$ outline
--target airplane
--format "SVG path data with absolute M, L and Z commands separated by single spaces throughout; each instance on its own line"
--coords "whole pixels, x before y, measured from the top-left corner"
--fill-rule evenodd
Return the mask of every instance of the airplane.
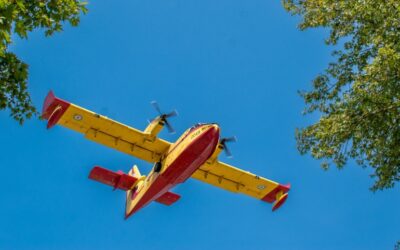
M 172 143 L 156 137 L 165 125 L 170 132 L 175 132 L 167 119 L 177 115 L 176 111 L 168 113 L 162 113 L 157 103 L 152 102 L 159 115 L 150 122 L 144 131 L 122 124 L 107 117 L 88 110 L 57 97 L 50 91 L 43 102 L 42 118 L 47 119 L 47 129 L 51 128 L 57 124 L 83 134 L 85 138 L 112 148 L 150 163 L 154 164 L 152 169 L 147 176 L 141 174 L 136 165 L 127 173 L 120 171 L 115 172 L 99 166 L 93 167 L 89 174 L 89 178 L 117 189 L 126 191 L 126 197 L 125 220 L 129 217 L 153 201 L 169 206 L 180 199 L 179 195 L 170 191 L 173 187 L 184 182 L 190 177 L 226 190 L 236 193 L 241 193 L 269 203 L 273 203 L 272 211 L 276 210 L 284 204 L 288 196 L 291 184 L 283 185 L 232 166 L 218 160 L 219 154 L 224 150 L 229 157 L 230 153 L 226 142 L 235 141 L 235 138 L 226 138 L 220 139 L 220 129 L 217 123 L 198 123 L 185 131 L 176 142 Z

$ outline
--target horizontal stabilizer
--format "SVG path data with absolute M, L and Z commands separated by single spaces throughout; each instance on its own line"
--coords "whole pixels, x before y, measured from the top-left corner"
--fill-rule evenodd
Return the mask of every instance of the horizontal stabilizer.
M 178 200 L 180 199 L 180 195 L 176 194 L 172 192 L 167 192 L 165 193 L 157 199 L 155 201 L 168 206 L 173 204 L 174 203 Z
M 132 176 L 124 173 L 122 171 L 114 172 L 110 170 L 97 166 L 95 166 L 91 171 L 89 175 L 89 178 L 107 185 L 114 187 L 114 189 L 130 190 L 134 186 L 138 179 L 138 178 Z

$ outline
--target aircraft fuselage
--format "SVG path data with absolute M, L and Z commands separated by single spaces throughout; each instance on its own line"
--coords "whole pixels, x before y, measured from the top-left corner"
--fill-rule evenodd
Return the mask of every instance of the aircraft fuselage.
M 216 149 L 219 141 L 219 127 L 215 124 L 200 124 L 189 129 L 171 146 L 166 154 L 162 158 L 161 165 L 155 166 L 146 178 L 138 184 L 136 189 L 128 191 L 127 195 L 126 218 L 167 192 L 176 185 L 185 181 L 203 164 L 207 161 Z

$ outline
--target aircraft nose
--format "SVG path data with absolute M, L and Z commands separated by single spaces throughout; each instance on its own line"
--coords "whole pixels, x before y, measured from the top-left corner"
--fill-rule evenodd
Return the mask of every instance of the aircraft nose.
M 215 133 L 219 135 L 220 129 L 218 125 L 219 124 L 210 124 L 210 129 L 214 130 L 214 134 Z
M 209 126 L 214 129 L 219 130 L 219 125 L 215 123 L 210 123 Z

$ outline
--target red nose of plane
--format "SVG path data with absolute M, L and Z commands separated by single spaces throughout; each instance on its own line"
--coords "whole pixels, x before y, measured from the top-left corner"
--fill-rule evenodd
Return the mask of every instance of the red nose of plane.
M 213 137 L 219 138 L 220 130 L 219 126 L 216 124 L 211 124 L 208 132 Z
M 219 134 L 220 129 L 218 124 L 211 124 L 211 125 L 215 131 L 217 131 Z

